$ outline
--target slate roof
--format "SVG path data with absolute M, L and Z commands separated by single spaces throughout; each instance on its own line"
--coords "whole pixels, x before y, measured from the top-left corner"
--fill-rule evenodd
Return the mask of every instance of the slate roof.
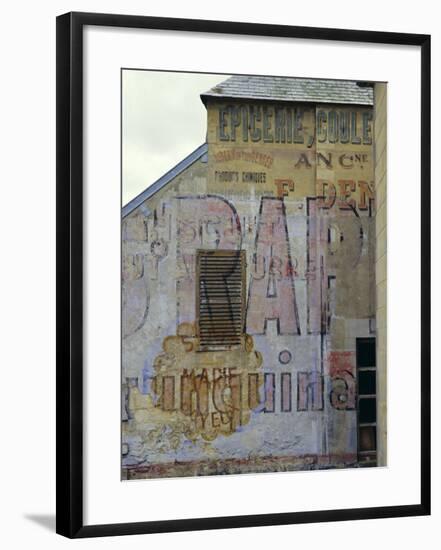
M 373 86 L 369 83 L 364 83 L 360 85 L 355 81 L 318 79 L 294 78 L 282 77 L 235 75 L 217 85 L 200 96 L 205 105 L 207 98 L 235 98 L 286 101 L 367 105 L 373 105 Z

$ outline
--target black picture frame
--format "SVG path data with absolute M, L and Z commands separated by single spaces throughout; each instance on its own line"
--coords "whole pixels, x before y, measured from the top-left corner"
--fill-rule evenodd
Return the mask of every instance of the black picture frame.
M 64 536 L 75 538 L 275 525 L 427 515 L 430 514 L 430 44 L 430 35 L 259 24 L 90 13 L 67 13 L 56 18 L 56 62 L 56 116 L 57 240 L 56 342 L 57 346 L 56 453 L 56 532 Z M 421 489 L 420 502 L 410 505 L 268 514 L 94 525 L 83 525 L 83 238 L 83 57 L 83 29 L 87 25 L 245 35 L 419 46 L 421 51 L 421 193 L 424 198 L 421 208 L 421 473 Z

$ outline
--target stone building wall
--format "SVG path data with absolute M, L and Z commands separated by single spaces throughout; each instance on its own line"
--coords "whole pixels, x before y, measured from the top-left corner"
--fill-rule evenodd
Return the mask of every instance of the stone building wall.
M 384 466 L 387 462 L 387 359 L 386 355 L 387 345 L 387 234 L 387 198 L 386 194 L 387 184 L 387 121 L 386 117 L 387 109 L 387 83 L 376 83 L 375 88 L 375 149 L 375 195 L 377 207 L 376 228 L 377 249 L 376 254 L 376 317 L 378 330 L 377 345 L 377 357 L 378 379 L 377 383 L 378 405 L 378 464 Z
M 381 258 L 376 253 L 374 183 L 374 128 L 372 107 L 365 106 L 229 100 L 220 98 L 207 100 L 207 131 L 208 157 L 195 162 L 123 219 L 123 338 L 122 361 L 123 475 L 130 478 L 352 466 L 359 464 L 358 392 L 357 387 L 357 342 L 376 338 L 375 307 L 381 288 L 375 285 L 375 266 L 380 269 Z M 244 252 L 243 329 L 239 346 L 201 349 L 199 257 L 202 251 Z

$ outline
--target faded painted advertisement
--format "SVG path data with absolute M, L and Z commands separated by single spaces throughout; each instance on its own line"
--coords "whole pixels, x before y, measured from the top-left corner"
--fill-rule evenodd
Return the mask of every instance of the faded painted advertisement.
M 376 464 L 375 259 L 375 213 L 373 99 L 372 87 L 351 83 L 354 97 L 333 80 L 334 97 L 310 98 L 308 90 L 296 100 L 257 96 L 251 78 L 234 77 L 201 96 L 207 112 L 207 141 L 172 174 L 167 182 L 144 199 L 124 208 L 122 226 L 122 478 L 129 479 L 351 467 Z M 285 78 L 281 84 L 290 91 L 300 80 Z M 272 78 L 258 80 L 271 86 Z

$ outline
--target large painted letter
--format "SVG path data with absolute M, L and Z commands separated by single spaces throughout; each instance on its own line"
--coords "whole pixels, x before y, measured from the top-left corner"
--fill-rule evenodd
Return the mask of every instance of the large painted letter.
M 300 329 L 295 295 L 292 264 L 290 254 L 285 208 L 283 198 L 271 198 L 261 198 L 258 228 L 256 238 L 255 251 L 251 268 L 251 275 L 247 313 L 247 333 L 252 334 L 265 334 L 267 320 L 277 320 L 278 334 L 300 334 Z M 263 270 L 256 267 L 263 262 Z

